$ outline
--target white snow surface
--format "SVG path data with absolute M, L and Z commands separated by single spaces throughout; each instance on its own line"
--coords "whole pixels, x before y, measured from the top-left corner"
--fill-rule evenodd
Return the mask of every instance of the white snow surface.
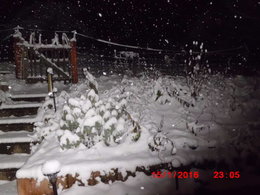
M 43 165 L 42 168 L 42 172 L 44 175 L 48 175 L 58 173 L 60 170 L 61 165 L 59 161 L 55 160 L 48 160 L 50 161 L 46 161 Z
M 40 170 L 45 161 L 56 159 L 61 163 L 61 169 L 58 176 L 64 176 L 68 174 L 74 175 L 79 174 L 78 178 L 84 180 L 88 179 L 92 171 L 100 171 L 105 174 L 114 168 L 118 168 L 124 174 L 127 170 L 135 171 L 136 166 L 147 166 L 159 164 L 166 162 L 172 163 L 174 167 L 199 163 L 203 163 L 205 160 L 218 162 L 223 161 L 228 164 L 234 163 L 234 158 L 240 158 L 239 163 L 246 163 L 246 159 L 249 154 L 255 154 L 259 159 L 259 131 L 260 97 L 259 78 L 250 78 L 239 76 L 232 78 L 225 78 L 218 75 L 211 77 L 209 81 L 203 87 L 197 101 L 189 96 L 189 88 L 185 82 L 185 78 L 179 77 L 163 77 L 158 80 L 143 78 L 119 77 L 115 76 L 107 77 L 102 76 L 98 79 L 100 99 L 107 99 L 113 97 L 125 97 L 128 103 L 126 108 L 134 120 L 138 122 L 141 127 L 141 137 L 137 142 L 129 144 L 127 141 L 119 145 L 108 147 L 101 142 L 98 143 L 91 148 L 81 147 L 69 150 L 61 150 L 56 134 L 53 132 L 41 143 L 36 151 L 28 160 L 25 164 L 17 173 L 17 178 L 34 178 L 40 181 L 45 178 Z M 149 142 L 158 131 L 165 135 L 172 143 L 177 151 L 174 155 L 163 151 L 159 153 L 150 151 L 148 145 Z M 85 90 L 84 84 L 72 88 L 71 96 L 76 96 Z M 103 184 L 99 184 L 99 187 L 91 189 L 108 191 L 113 189 Z M 62 194 L 75 194 L 75 189 L 80 195 L 79 187 L 75 187 Z M 156 100 L 158 88 L 164 94 Z M 195 106 L 183 106 L 181 99 Z M 176 96 L 172 95 L 174 90 L 177 90 Z M 73 105 L 77 102 L 71 102 Z

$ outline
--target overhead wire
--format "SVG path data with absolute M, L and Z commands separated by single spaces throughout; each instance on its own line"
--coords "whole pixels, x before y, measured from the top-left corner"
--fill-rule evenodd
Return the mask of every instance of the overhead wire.
M 97 38 L 74 31 L 62 30 L 49 30 L 43 29 L 21 28 L 21 27 L 18 29 L 23 29 L 23 30 L 31 32 L 34 31 L 40 31 L 53 32 L 72 33 L 76 33 L 76 35 L 86 38 L 102 43 L 110 45 L 112 45 L 120 47 L 133 49 L 150 51 L 154 52 L 175 53 L 186 53 L 183 51 L 184 52 L 169 50 L 161 49 L 146 47 L 142 47 L 133 45 L 123 44 L 115 42 L 105 40 Z M 206 55 L 222 53 L 234 51 L 244 48 L 246 47 L 244 46 L 240 46 L 238 47 L 212 51 L 208 51 L 205 53 Z M 7 36 L 3 39 L 0 41 L 4 41 L 10 38 L 13 34 L 13 33 Z M 6 29 L 0 30 L 0 32 L 14 30 L 15 28 Z M 196 54 L 196 52 L 192 52 L 195 54 Z

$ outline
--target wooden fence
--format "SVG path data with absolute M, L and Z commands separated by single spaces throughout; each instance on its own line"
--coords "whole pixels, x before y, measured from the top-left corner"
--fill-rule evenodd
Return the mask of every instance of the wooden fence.
M 104 74 L 117 73 L 124 74 L 129 70 L 135 75 L 141 72 L 158 70 L 164 74 L 177 75 L 185 75 L 185 65 L 184 61 L 187 57 L 185 51 L 169 51 L 165 52 L 149 51 L 139 49 L 119 48 L 121 47 L 100 44 L 78 37 L 80 45 L 76 45 L 76 39 L 69 40 L 65 35 L 58 37 L 56 36 L 49 45 L 44 41 L 41 42 L 40 35 L 36 42 L 35 34 L 31 33 L 30 39 L 26 41 L 17 29 L 14 38 L 14 51 L 9 47 L 1 47 L 1 61 L 7 61 L 11 61 L 13 52 L 16 66 L 16 74 L 17 78 L 24 79 L 29 82 L 46 81 L 46 69 L 51 66 L 54 71 L 54 80 L 63 80 L 77 83 L 78 78 L 85 78 L 82 68 L 88 68 L 90 72 L 97 76 Z M 244 47 L 240 47 L 233 49 L 206 53 L 206 58 L 213 73 L 222 72 L 229 74 L 250 74 L 256 72 L 250 65 L 256 63 L 243 60 L 244 56 L 248 56 Z M 59 44 L 59 38 L 61 40 Z
M 66 34 L 62 33 L 62 43 L 59 43 L 59 37 L 57 33 L 51 43 L 52 44 L 43 44 L 41 41 L 41 34 L 36 44 L 35 34 L 33 32 L 30 36 L 30 40 L 26 41 L 19 30 L 16 30 L 14 36 L 14 54 L 16 69 L 16 77 L 19 79 L 23 79 L 28 82 L 32 82 L 43 81 L 47 80 L 47 70 L 49 67 L 52 68 L 54 73 L 53 78 L 55 80 L 59 80 L 66 81 L 74 83 L 78 83 L 77 57 L 76 46 L 76 41 L 75 36 L 73 39 L 69 40 Z

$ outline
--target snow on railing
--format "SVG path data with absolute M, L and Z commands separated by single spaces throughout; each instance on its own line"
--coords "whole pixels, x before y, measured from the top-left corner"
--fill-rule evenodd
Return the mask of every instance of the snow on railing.
M 56 32 L 54 37 L 49 44 L 42 44 L 42 34 L 39 34 L 38 41 L 36 38 L 36 33 L 34 32 L 30 33 L 29 41 L 25 41 L 20 30 L 24 28 L 18 27 L 14 28 L 15 32 L 13 35 L 15 42 L 14 46 L 15 50 L 16 78 L 35 80 L 36 75 L 38 79 L 46 80 L 46 71 L 48 66 L 51 66 L 58 75 L 58 80 L 68 80 L 76 83 L 78 79 L 77 78 L 77 60 L 74 58 L 77 58 L 76 53 L 76 31 L 73 37 L 70 41 L 67 35 L 63 32 L 61 37 L 61 41 L 58 33 Z

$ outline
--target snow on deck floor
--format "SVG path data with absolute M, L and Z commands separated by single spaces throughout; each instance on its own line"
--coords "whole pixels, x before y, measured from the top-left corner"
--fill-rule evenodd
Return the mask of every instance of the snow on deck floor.
M 23 131 L 15 132 L 17 131 L 11 132 L 13 131 L 7 132 L 0 131 L 0 143 L 15 143 L 30 142 L 35 141 L 35 138 L 32 137 L 34 133 L 30 133 L 27 131 Z
M 4 154 L 0 154 L 0 168 L 3 169 L 18 168 L 22 167 L 25 162 L 29 157 L 31 155 L 27 154 L 14 154 L 10 155 Z

